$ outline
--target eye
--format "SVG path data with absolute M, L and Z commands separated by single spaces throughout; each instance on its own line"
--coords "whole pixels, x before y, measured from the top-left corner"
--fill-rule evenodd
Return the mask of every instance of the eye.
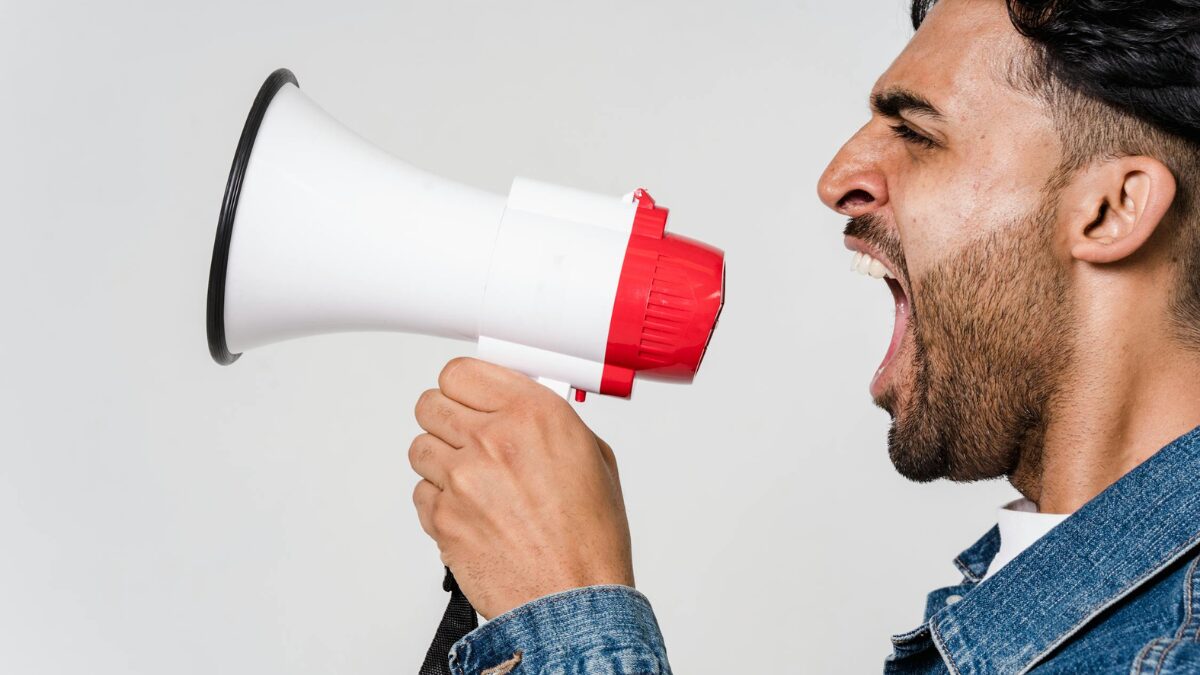
M 895 136 L 907 142 L 915 144 L 928 149 L 937 147 L 937 143 L 933 140 L 915 131 L 903 123 L 898 123 L 890 127 Z

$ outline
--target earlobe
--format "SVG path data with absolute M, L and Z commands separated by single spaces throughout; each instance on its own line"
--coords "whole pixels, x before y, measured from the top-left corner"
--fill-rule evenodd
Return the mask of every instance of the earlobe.
M 1144 156 L 1117 158 L 1084 173 L 1078 185 L 1068 188 L 1082 203 L 1076 213 L 1090 213 L 1090 218 L 1070 224 L 1071 257 L 1082 261 L 1099 264 L 1110 263 L 1129 257 L 1146 243 L 1162 221 L 1174 200 L 1176 184 L 1173 174 L 1160 160 Z

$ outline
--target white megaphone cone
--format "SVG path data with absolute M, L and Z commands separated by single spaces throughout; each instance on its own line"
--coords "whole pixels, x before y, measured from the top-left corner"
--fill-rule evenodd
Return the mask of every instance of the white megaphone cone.
M 392 157 L 341 125 L 301 92 L 291 71 L 273 72 L 259 91 L 239 141 L 221 210 L 210 275 L 207 318 L 210 353 L 219 364 L 231 364 L 243 351 L 287 339 L 332 332 L 378 330 L 420 333 L 479 342 L 479 356 L 568 389 L 629 396 L 635 372 L 672 380 L 690 380 L 698 367 L 723 303 L 724 258 L 720 250 L 664 231 L 667 212 L 640 190 L 625 200 L 517 178 L 507 198 L 431 175 Z

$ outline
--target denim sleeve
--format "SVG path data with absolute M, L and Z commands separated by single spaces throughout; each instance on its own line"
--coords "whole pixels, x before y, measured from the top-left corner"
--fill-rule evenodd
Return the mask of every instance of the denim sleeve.
M 646 597 L 631 587 L 611 585 L 579 588 L 535 600 L 489 621 L 457 642 L 448 656 L 453 675 L 493 675 L 551 673 L 558 675 L 671 675 L 664 643 L 654 614 Z

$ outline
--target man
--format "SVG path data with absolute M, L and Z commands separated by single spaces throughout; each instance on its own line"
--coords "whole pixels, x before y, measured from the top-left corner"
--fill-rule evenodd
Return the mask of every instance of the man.
M 874 401 L 893 417 L 888 450 L 897 469 L 912 480 L 1008 478 L 1026 499 L 1002 512 L 1001 523 L 956 559 L 964 582 L 929 594 L 924 623 L 895 637 L 886 673 L 995 673 L 1200 672 L 1200 359 L 1200 1 L 917 0 L 912 12 L 918 32 L 871 92 L 872 117 L 835 156 L 817 187 L 823 202 L 850 219 L 845 236 L 858 270 L 885 280 L 897 302 L 892 346 L 869 387 Z M 665 650 L 650 605 L 633 587 L 626 521 L 613 452 L 583 425 L 567 404 L 521 375 L 472 360 L 455 360 L 417 404 L 417 419 L 428 433 L 415 439 L 409 457 L 423 479 L 413 495 L 421 521 L 478 610 L 489 622 L 456 644 L 449 657 L 454 673 L 669 673 Z M 747 664 L 746 672 L 770 670 L 767 661 Z

